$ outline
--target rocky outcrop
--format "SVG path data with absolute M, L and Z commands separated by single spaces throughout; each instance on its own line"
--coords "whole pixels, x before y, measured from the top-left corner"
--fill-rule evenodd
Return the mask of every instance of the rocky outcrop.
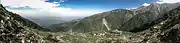
M 135 35 L 138 35 L 139 34 L 143 36 L 143 42 L 150 43 L 178 43 L 180 41 L 179 37 L 180 39 L 180 31 L 179 33 L 180 29 L 179 27 L 178 29 L 179 25 L 180 21 L 179 23 L 180 19 L 180 7 L 179 7 L 175 9 L 174 9 L 171 11 L 167 13 L 165 13 L 163 17 L 161 17 L 155 21 L 151 22 L 152 23 L 149 23 L 153 25 L 149 25 L 149 27 L 144 30 L 138 31 L 140 32 Z
M 0 7 L 0 43 L 49 43 L 53 42 L 54 43 L 60 41 L 53 38 L 50 39 L 49 37 L 46 37 L 50 35 L 46 32 L 49 31 L 49 30 L 44 29 L 36 24 L 24 18 L 23 18 L 17 14 L 7 11 L 1 4 Z M 51 37 L 53 37 L 52 35 Z

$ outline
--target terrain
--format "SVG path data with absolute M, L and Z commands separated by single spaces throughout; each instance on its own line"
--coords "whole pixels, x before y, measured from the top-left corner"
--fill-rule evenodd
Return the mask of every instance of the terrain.
M 49 33 L 47 32 L 51 30 L 45 29 L 34 23 L 33 22 L 26 19 L 22 17 L 17 14 L 10 12 L 3 7 L 3 5 L 0 5 L 0 43 L 44 43 L 57 42 L 56 40 L 50 39 L 47 37 L 51 34 L 47 34 Z
M 7 11 L 1 4 L 0 9 L 0 42 L 5 43 L 177 43 L 180 41 L 179 37 L 180 39 L 180 8 L 179 3 L 173 4 L 160 4 L 154 3 L 149 6 L 144 6 L 140 8 L 131 10 L 122 9 L 118 9 L 111 11 L 106 12 L 99 14 L 93 15 L 89 17 L 87 17 L 83 19 L 76 20 L 60 24 L 56 24 L 55 28 L 53 30 L 45 29 L 29 20 L 26 19 L 22 17 L 17 14 Z M 55 31 L 56 29 L 56 33 Z
M 105 30 L 106 31 L 119 30 L 123 31 L 136 32 L 135 30 L 138 30 L 140 28 L 150 25 L 149 23 L 156 20 L 164 15 L 164 13 L 171 11 L 173 9 L 178 7 L 180 3 L 175 3 L 171 4 L 167 3 L 162 4 L 154 3 L 150 4 L 152 5 L 146 6 L 140 6 L 139 8 L 130 10 L 122 9 L 117 9 L 110 11 L 105 12 L 98 14 L 93 15 L 88 17 L 83 18 L 85 19 L 77 20 L 73 21 L 64 23 L 56 24 L 52 26 L 53 28 L 54 29 L 64 31 L 71 31 L 72 29 L 72 32 L 82 32 L 97 31 Z M 137 27 L 138 29 L 136 29 Z

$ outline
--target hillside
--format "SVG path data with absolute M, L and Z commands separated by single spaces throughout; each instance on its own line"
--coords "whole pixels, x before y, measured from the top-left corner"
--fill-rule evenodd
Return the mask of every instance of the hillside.
M 179 37 L 180 31 L 179 33 L 180 29 L 180 6 L 178 7 L 173 9 L 168 12 L 165 12 L 162 16 L 151 22 L 150 22 L 146 24 L 151 24 L 149 25 L 143 25 L 144 27 L 135 28 L 138 30 L 133 30 L 136 32 L 126 32 L 122 31 L 118 32 L 102 31 L 104 30 L 98 31 L 93 31 L 84 33 L 72 32 L 61 32 L 64 34 L 56 33 L 57 36 L 62 36 L 64 37 L 60 37 L 64 40 L 70 40 L 67 42 L 76 43 L 179 43 L 180 39 L 179 40 L 180 36 Z
M 163 16 L 164 14 L 164 13 L 168 12 L 173 9 L 178 7 L 180 4 L 180 3 L 169 4 L 165 3 L 163 4 L 153 3 L 149 6 L 142 6 L 136 9 L 130 10 L 122 9 L 118 9 L 110 11 L 105 12 L 98 14 L 93 15 L 80 20 L 69 22 L 58 24 L 52 26 L 55 30 L 64 31 L 80 32 L 84 32 L 97 31 L 102 31 L 100 30 L 108 31 L 108 30 L 110 31 L 118 29 L 119 30 L 124 31 L 137 32 L 133 30 L 137 30 L 135 29 L 141 27 L 148 25 L 151 25 L 147 23 L 149 23 L 153 21 L 158 19 L 158 18 Z
M 119 9 L 94 15 L 81 20 L 74 20 L 74 21 L 61 24 L 59 25 L 65 27 L 59 27 L 57 30 L 55 29 L 57 32 L 51 32 L 51 30 L 49 30 L 45 29 L 30 21 L 22 17 L 17 14 L 7 11 L 1 4 L 0 7 L 0 43 L 2 42 L 3 43 L 179 43 L 180 39 L 179 40 L 180 36 L 180 7 L 178 3 L 174 4 L 170 4 L 168 7 L 168 4 L 162 4 L 163 8 L 156 6 L 160 6 L 160 4 L 153 3 L 153 4 L 149 6 L 153 6 L 155 7 L 151 7 L 147 6 L 142 8 L 134 9 L 136 10 L 131 10 Z M 162 8 L 160 10 L 156 12 L 155 11 L 160 8 Z M 140 12 L 142 13 L 136 13 L 133 11 Z M 153 15 L 151 16 L 144 16 L 146 15 Z M 152 17 L 155 19 L 148 19 Z M 112 25 L 112 24 L 116 24 L 117 25 Z M 66 27 L 66 26 L 70 26 L 71 27 Z M 112 28 L 112 27 L 116 27 L 117 28 Z M 66 32 L 61 32 L 61 31 L 65 31 Z M 130 24 L 127 26 L 125 25 Z M 134 21 L 134 22 L 131 21 L 135 20 Z M 102 28 L 99 27 L 103 26 L 102 27 Z M 121 15 L 120 17 L 118 16 Z M 140 22 L 135 22 L 138 21 Z M 161 11 L 162 9 L 162 13 Z
M 47 43 L 54 42 L 52 43 L 57 42 L 59 42 L 54 39 L 55 40 L 53 40 L 46 36 L 52 35 L 50 33 L 46 33 L 51 30 L 44 29 L 36 24 L 24 18 L 23 18 L 17 14 L 7 11 L 1 4 L 0 6 L 0 43 Z

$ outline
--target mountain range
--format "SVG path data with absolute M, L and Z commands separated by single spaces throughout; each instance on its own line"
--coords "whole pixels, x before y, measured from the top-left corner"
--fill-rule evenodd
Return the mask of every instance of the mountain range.
M 148 23 L 150 23 L 155 20 L 156 20 L 161 17 L 166 13 L 172 10 L 173 9 L 177 8 L 180 4 L 180 3 L 169 4 L 165 3 L 164 4 L 152 3 L 151 5 L 147 6 L 140 6 L 139 8 L 130 10 L 122 9 L 118 9 L 110 11 L 105 12 L 98 14 L 93 15 L 88 17 L 86 17 L 83 19 L 77 20 L 70 22 L 62 23 L 58 25 L 58 24 L 52 25 L 53 29 L 59 30 L 58 29 L 62 31 L 66 31 L 81 32 L 99 31 L 103 30 L 106 31 L 111 30 L 109 31 L 113 30 L 117 30 L 115 29 L 122 31 L 137 32 L 139 31 L 137 30 L 144 30 L 139 28 L 146 27 L 147 29 L 149 25 L 152 25 Z M 107 23 L 104 23 L 105 22 Z
M 117 9 L 110 11 L 105 12 L 80 19 L 67 22 L 58 24 L 55 24 L 48 28 L 52 28 L 50 29 L 46 29 L 31 21 L 20 16 L 20 15 L 10 12 L 3 7 L 3 5 L 0 5 L 0 43 L 2 42 L 3 43 L 179 43 L 180 39 L 180 3 L 166 3 L 162 4 L 156 3 L 152 3 L 151 5 L 147 6 L 142 6 L 136 9 L 126 10 L 128 9 Z

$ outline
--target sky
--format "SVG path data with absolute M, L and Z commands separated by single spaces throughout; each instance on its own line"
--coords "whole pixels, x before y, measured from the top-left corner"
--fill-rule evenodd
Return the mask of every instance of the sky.
M 1 0 L 1 5 L 2 3 L 4 7 L 5 6 L 8 10 L 21 15 L 22 16 L 54 16 L 58 17 L 65 16 L 80 16 L 85 17 L 83 16 L 88 16 L 99 13 L 112 10 L 117 9 L 134 9 L 139 7 L 140 6 L 147 6 L 151 4 L 149 3 L 161 3 L 159 4 L 164 3 L 175 3 L 180 2 L 180 0 Z

